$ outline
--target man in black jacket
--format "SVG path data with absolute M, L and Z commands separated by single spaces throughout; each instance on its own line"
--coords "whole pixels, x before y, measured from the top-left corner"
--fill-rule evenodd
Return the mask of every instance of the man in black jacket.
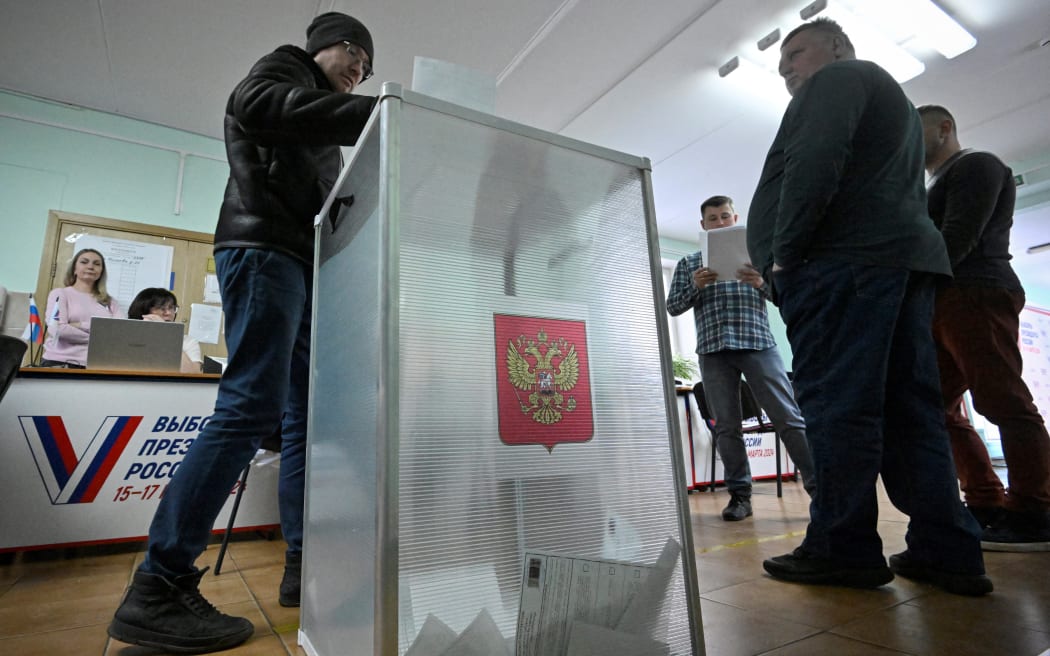
M 288 44 L 261 58 L 235 88 L 227 104 L 224 129 L 230 175 L 215 234 L 215 259 L 225 312 L 228 365 L 221 379 L 214 413 L 193 444 L 165 492 L 150 528 L 147 554 L 108 630 L 111 637 L 125 642 L 186 653 L 202 653 L 229 648 L 247 640 L 254 632 L 251 621 L 219 613 L 198 591 L 203 572 L 193 564 L 206 545 L 217 516 L 238 477 L 264 439 L 280 430 L 282 445 L 279 502 L 282 528 L 287 544 L 285 576 L 280 589 L 281 605 L 299 606 L 314 232 L 312 224 L 340 170 L 340 145 L 355 144 L 377 100 L 349 93 L 370 76 L 374 51 L 370 33 L 357 19 L 332 11 L 317 17 L 308 28 L 306 50 Z

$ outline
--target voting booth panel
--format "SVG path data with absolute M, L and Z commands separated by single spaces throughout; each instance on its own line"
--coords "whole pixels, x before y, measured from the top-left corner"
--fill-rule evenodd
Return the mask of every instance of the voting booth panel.
M 677 437 L 665 323 L 653 299 L 661 296 L 647 162 L 482 114 L 389 85 L 320 219 L 314 304 L 313 365 L 301 643 L 316 655 L 444 653 L 443 645 L 462 644 L 463 653 L 582 654 L 603 641 L 646 654 L 703 654 L 699 607 Z

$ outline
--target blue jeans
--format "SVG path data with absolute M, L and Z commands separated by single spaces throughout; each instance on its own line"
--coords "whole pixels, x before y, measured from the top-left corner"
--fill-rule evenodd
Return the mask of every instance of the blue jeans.
M 810 553 L 848 565 L 873 566 L 885 563 L 877 527 L 876 480 L 880 474 L 891 502 L 910 518 L 906 539 L 909 551 L 916 559 L 956 573 L 984 573 L 979 526 L 961 503 L 944 419 L 936 357 L 931 328 L 934 299 L 934 277 L 906 270 L 826 261 L 811 261 L 773 275 L 794 355 L 795 387 L 804 417 L 816 472 L 817 490 L 810 507 L 811 520 L 802 547 Z
M 214 256 L 223 297 L 228 363 L 220 381 L 214 413 L 189 450 L 165 492 L 151 524 L 146 558 L 140 570 L 172 578 L 195 571 L 193 563 L 204 550 L 216 519 L 239 475 L 255 454 L 261 441 L 281 428 L 282 443 L 279 494 L 281 525 L 290 553 L 301 552 L 302 540 L 313 267 L 278 251 L 234 248 L 218 250 Z
M 758 402 L 768 415 L 779 437 L 802 475 L 806 489 L 812 493 L 814 486 L 812 461 L 806 439 L 805 424 L 794 397 L 794 393 L 777 349 L 773 347 L 759 351 L 730 350 L 700 355 L 699 360 L 704 392 L 711 413 L 715 420 L 714 432 L 717 449 L 723 463 L 727 488 L 734 493 L 750 496 L 752 488 L 752 478 L 741 423 L 740 383 L 742 374 L 746 379 Z

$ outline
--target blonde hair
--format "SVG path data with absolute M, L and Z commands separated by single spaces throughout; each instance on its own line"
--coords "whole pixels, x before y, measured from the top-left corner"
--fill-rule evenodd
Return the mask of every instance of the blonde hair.
M 64 282 L 65 287 L 71 286 L 76 282 L 75 269 L 76 263 L 83 254 L 88 252 L 97 254 L 102 262 L 102 272 L 98 279 L 94 282 L 93 295 L 102 305 L 109 305 L 112 299 L 106 289 L 107 270 L 104 256 L 97 250 L 90 248 L 85 248 L 77 252 L 70 261 L 65 273 Z

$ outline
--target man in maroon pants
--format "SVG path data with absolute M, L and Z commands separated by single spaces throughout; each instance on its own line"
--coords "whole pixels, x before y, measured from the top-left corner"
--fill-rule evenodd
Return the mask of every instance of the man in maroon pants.
M 1009 234 L 1013 219 L 1015 188 L 1011 170 L 991 153 L 961 149 L 953 116 L 944 107 L 929 105 L 917 108 L 923 121 L 929 213 L 944 237 L 953 271 L 954 283 L 938 291 L 933 324 L 947 421 L 957 473 L 970 511 L 984 526 L 982 548 L 1000 551 L 1050 551 L 1050 437 L 1022 376 L 1022 360 L 1018 345 L 1019 313 L 1025 302 L 1025 293 L 1009 262 Z M 999 427 L 1008 473 L 1009 487 L 1007 491 L 994 471 L 984 443 L 962 411 L 962 395 L 969 389 L 976 410 Z

